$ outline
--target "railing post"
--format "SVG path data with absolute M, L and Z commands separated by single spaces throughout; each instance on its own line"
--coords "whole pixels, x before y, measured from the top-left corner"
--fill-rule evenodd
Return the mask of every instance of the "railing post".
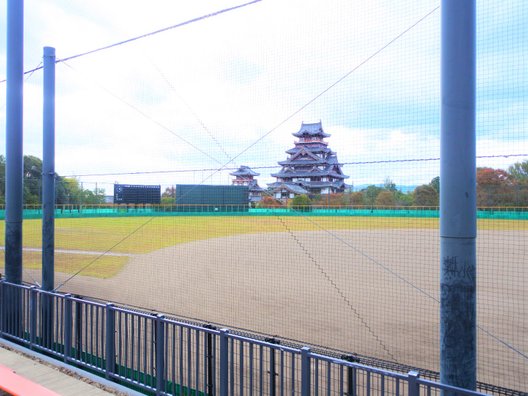
M 310 363 L 310 348 L 304 346 L 301 350 L 301 396 L 310 396 L 310 379 L 311 374 Z
M 40 336 L 41 340 L 40 344 L 46 348 L 53 349 L 53 308 L 54 310 L 53 301 L 53 296 L 47 292 L 42 292 L 40 296 L 40 305 L 39 303 L 40 311 Z
M 274 348 L 270 348 L 270 371 L 269 369 L 270 377 L 270 394 L 271 396 L 275 396 L 276 394 L 276 361 L 275 350 Z M 270 337 L 272 338 L 267 338 L 263 341 L 273 344 L 280 344 L 280 340 L 274 339 L 276 338 Z
M 78 301 L 76 301 L 75 306 L 75 336 L 76 354 L 78 359 L 81 360 L 82 358 L 82 341 L 83 313 L 82 304 Z M 75 296 L 79 300 L 83 298 L 78 295 Z
M 37 314 L 38 310 L 37 303 L 37 294 L 38 292 L 36 286 L 30 286 L 30 302 L 29 300 L 30 308 L 29 306 L 30 313 L 30 332 L 29 336 L 30 340 L 30 348 L 33 349 L 36 343 L 37 323 Z
M 207 332 L 205 340 L 206 344 L 206 367 L 205 371 L 206 375 L 206 387 L 208 396 L 212 396 L 214 391 L 214 378 L 215 378 L 213 370 L 214 353 L 213 350 L 213 334 Z M 214 326 L 206 323 L 203 327 L 207 329 L 214 330 L 218 329 Z
M 418 380 L 419 376 L 419 372 L 415 371 L 410 371 L 408 374 L 408 396 L 419 396 L 420 392 L 420 390 Z
M 229 381 L 228 370 L 228 356 L 229 340 L 228 338 L 229 330 L 224 328 L 220 330 L 220 396 L 228 396 Z
M 347 366 L 347 391 L 346 396 L 357 396 L 357 369 L 354 367 Z M 359 358 L 353 355 L 342 355 L 341 358 L 342 359 L 352 363 L 358 363 L 360 362 Z
M 164 328 L 165 322 L 165 316 L 158 314 L 155 321 L 156 325 L 155 343 L 156 353 L 156 394 L 159 395 L 163 393 L 165 389 L 164 390 L 165 362 L 165 333 Z
M 0 337 L 4 336 L 6 317 L 6 310 L 7 312 L 6 305 L 7 305 L 5 289 L 5 281 L 2 277 L 2 279 L 0 279 Z
M 72 341 L 72 305 L 71 294 L 66 294 L 64 297 L 64 362 L 68 362 L 69 358 L 71 357 Z
M 105 344 L 106 370 L 105 375 L 106 379 L 110 379 L 115 370 L 115 316 L 114 305 L 109 302 L 106 306 L 106 325 Z

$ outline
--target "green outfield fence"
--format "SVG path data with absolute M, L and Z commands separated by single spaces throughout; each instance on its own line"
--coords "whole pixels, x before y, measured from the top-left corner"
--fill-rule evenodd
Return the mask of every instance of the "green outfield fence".
M 82 218 L 105 217 L 165 216 L 230 216 L 234 215 L 255 216 L 354 216 L 390 217 L 433 218 L 439 218 L 439 207 L 402 207 L 362 206 L 316 206 L 289 208 L 251 208 L 245 205 L 58 205 L 55 211 L 56 218 Z M 490 207 L 488 208 L 478 208 L 478 219 L 523 220 L 528 220 L 528 207 Z M 26 206 L 24 210 L 24 219 L 37 219 L 42 217 L 42 208 L 38 206 Z M 5 220 L 5 208 L 1 207 L 0 212 L 0 219 Z

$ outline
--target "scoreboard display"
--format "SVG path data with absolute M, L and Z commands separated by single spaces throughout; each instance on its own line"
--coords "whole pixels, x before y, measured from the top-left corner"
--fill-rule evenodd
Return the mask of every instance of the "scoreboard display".
M 161 200 L 161 185 L 140 185 L 118 184 L 114 184 L 114 204 L 160 204 Z
M 176 185 L 176 205 L 243 205 L 247 206 L 249 201 L 248 195 L 249 191 L 247 186 L 208 185 Z

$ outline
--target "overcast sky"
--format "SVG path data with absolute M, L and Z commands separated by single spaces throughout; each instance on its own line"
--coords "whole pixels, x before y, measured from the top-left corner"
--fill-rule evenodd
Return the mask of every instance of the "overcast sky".
M 332 135 L 327 142 L 344 163 L 435 158 L 439 156 L 439 116 L 440 10 L 433 11 L 441 1 L 362 1 L 266 0 L 137 41 L 57 65 L 56 166 L 60 175 L 206 169 L 237 166 L 268 167 L 284 159 L 302 122 L 322 121 L 325 131 Z M 478 1 L 478 156 L 527 154 L 528 28 L 528 6 L 521 1 L 490 2 Z M 41 62 L 43 46 L 55 46 L 58 58 L 68 57 L 240 4 L 245 1 L 195 1 L 191 2 L 118 0 L 25 0 L 25 70 L 31 69 Z M 400 185 L 419 185 L 438 175 L 439 161 L 412 162 L 344 165 L 343 169 L 351 185 L 382 183 L 387 176 Z M 229 183 L 228 171 L 214 173 L 206 170 L 159 174 L 80 177 L 87 188 L 96 183 L 112 194 L 112 182 L 170 185 L 180 183 Z M 42 157 L 42 71 L 30 75 L 24 87 L 25 112 L 24 153 Z M 5 78 L 5 37 L 6 9 L 0 9 L 0 79 Z M 506 167 L 527 157 L 479 159 L 480 166 Z M 429 16 L 366 63 L 366 59 L 433 10 Z M 0 85 L 2 92 L 0 126 L 5 132 L 5 83 Z M 269 174 L 277 169 L 259 169 L 261 186 L 273 181 Z M 348 72 L 349 76 L 318 97 Z M 5 154 L 5 139 L 0 140 L 0 152 Z

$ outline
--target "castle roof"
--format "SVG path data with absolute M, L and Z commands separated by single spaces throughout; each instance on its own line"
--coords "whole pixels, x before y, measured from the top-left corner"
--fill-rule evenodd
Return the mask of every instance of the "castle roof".
M 230 175 L 235 176 L 259 176 L 260 174 L 256 172 L 252 171 L 250 167 L 243 165 L 241 165 L 238 170 L 234 171 L 235 172 L 230 173 Z
M 273 191 L 287 190 L 295 194 L 307 194 L 310 192 L 297 184 L 284 182 L 276 182 L 274 183 L 268 184 L 269 187 L 273 188 Z
M 258 184 L 256 180 L 251 180 L 248 184 L 248 190 L 251 192 L 262 192 L 263 190 Z
M 306 192 L 297 192 L 293 187 L 289 189 L 292 192 L 299 194 L 306 194 L 310 189 L 315 188 L 323 188 L 328 187 L 339 188 L 343 188 L 347 185 L 342 181 L 327 182 L 317 181 L 304 181 L 302 182 L 276 182 L 268 184 L 269 187 L 273 189 L 273 191 L 279 190 L 285 186 L 296 186 L 301 188 Z
M 330 176 L 335 178 L 344 179 L 350 177 L 339 173 L 331 166 L 327 166 L 324 170 L 314 169 L 297 169 L 293 170 L 288 168 L 284 169 L 284 168 L 280 171 L 271 175 L 273 177 L 285 178 L 302 177 L 317 177 Z
M 303 150 L 303 149 L 308 150 L 313 153 L 333 153 L 332 150 L 325 146 L 315 146 L 302 145 L 300 144 L 286 151 L 287 154 L 291 154 L 293 155 L 297 153 L 298 151 Z
M 295 133 L 291 134 L 296 137 L 309 136 L 314 136 L 327 137 L 331 136 L 331 135 L 324 132 L 322 127 L 322 123 L 321 122 L 315 123 L 306 123 L 306 124 L 303 122 L 299 131 Z

